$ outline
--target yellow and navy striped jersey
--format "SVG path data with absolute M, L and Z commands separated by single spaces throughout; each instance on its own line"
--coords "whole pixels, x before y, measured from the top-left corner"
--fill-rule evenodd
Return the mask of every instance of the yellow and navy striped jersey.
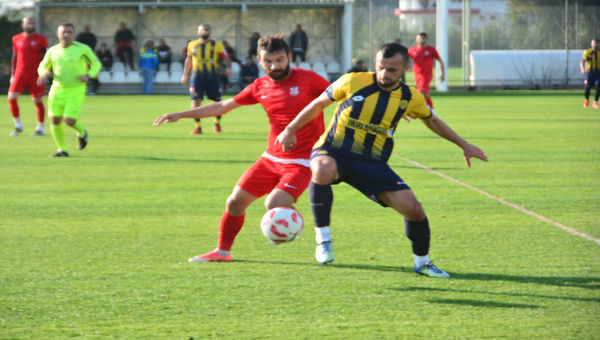
M 587 71 L 598 72 L 600 72 L 600 51 L 597 51 L 591 48 L 584 51 L 582 59 L 586 62 L 586 67 Z
M 192 57 L 192 69 L 194 72 L 199 71 L 205 74 L 215 74 L 219 68 L 219 59 L 227 55 L 223 44 L 219 41 L 210 40 L 202 43 L 198 40 L 193 40 L 188 43 L 187 50 L 187 56 Z
M 315 144 L 315 148 L 323 146 L 332 147 L 359 157 L 379 161 L 388 161 L 393 148 L 393 135 L 399 122 L 403 115 L 408 114 L 418 118 L 428 119 L 433 114 L 426 104 L 423 95 L 414 88 L 401 83 L 397 88 L 391 91 L 383 90 L 378 86 L 374 72 L 346 73 L 326 89 L 330 99 L 338 102 L 335 114 L 325 132 Z

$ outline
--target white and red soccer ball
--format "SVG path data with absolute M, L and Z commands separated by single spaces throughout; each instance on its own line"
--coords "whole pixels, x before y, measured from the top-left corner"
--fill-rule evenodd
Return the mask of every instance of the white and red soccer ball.
M 272 244 L 278 244 L 292 241 L 302 233 L 303 227 L 303 219 L 300 213 L 293 208 L 283 207 L 276 207 L 266 212 L 261 221 L 261 228 L 262 232 L 269 240 Z

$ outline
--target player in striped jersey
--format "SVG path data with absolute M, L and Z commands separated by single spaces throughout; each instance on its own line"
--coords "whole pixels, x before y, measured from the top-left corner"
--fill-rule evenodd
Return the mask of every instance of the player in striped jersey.
M 414 269 L 417 273 L 433 277 L 450 277 L 447 273 L 435 266 L 429 259 L 430 231 L 429 224 L 423 208 L 409 187 L 389 166 L 387 162 L 393 148 L 393 136 L 400 119 L 408 117 L 420 118 L 430 130 L 461 147 L 468 167 L 472 156 L 487 161 L 487 157 L 481 149 L 467 142 L 457 134 L 426 105 L 423 95 L 414 88 L 407 86 L 399 80 L 409 66 L 409 57 L 407 48 L 397 43 L 389 43 L 382 46 L 376 56 L 376 72 L 350 73 L 341 77 L 297 116 L 277 138 L 277 143 L 282 145 L 284 151 L 294 149 L 296 142 L 295 133 L 335 100 L 339 103 L 330 124 L 314 147 L 311 159 L 312 174 L 309 192 L 316 228 L 316 260 L 324 264 L 334 260 L 329 224 L 333 197 L 331 184 L 346 182 L 360 191 L 366 196 L 385 207 L 391 207 L 404 216 L 406 236 L 411 240 L 415 263 Z
M 204 95 L 209 99 L 218 103 L 221 99 L 222 90 L 219 75 L 220 61 L 227 67 L 225 73 L 227 77 L 231 76 L 231 63 L 228 55 L 222 42 L 210 39 L 211 29 L 210 25 L 206 24 L 198 25 L 198 33 L 199 39 L 188 42 L 187 55 L 184 65 L 184 70 L 181 81 L 183 85 L 189 85 L 190 95 L 192 102 L 192 109 L 201 105 Z M 200 119 L 195 119 L 195 127 L 190 134 L 202 134 L 201 124 Z M 214 132 L 221 133 L 220 116 L 215 117 Z M 192 71 L 192 78 L 190 83 L 189 76 Z
M 599 108 L 598 99 L 600 95 L 600 40 L 596 38 L 591 40 L 591 48 L 584 51 L 582 59 L 580 62 L 580 67 L 581 73 L 586 75 L 585 81 L 585 100 L 583 106 L 588 108 L 589 104 L 589 98 L 592 86 L 595 86 L 595 97 L 592 107 L 595 108 Z

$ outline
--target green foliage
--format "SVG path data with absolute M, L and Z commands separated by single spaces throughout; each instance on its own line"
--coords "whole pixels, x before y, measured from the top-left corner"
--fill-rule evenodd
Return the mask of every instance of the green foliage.
M 542 0 L 529 1 L 521 0 L 512 0 L 508 2 L 506 18 L 507 17 L 508 38 L 510 39 L 511 49 L 565 49 L 565 8 L 563 0 L 554 0 L 550 1 Z M 600 23 L 597 19 L 600 15 L 600 8 L 595 1 L 571 1 L 568 10 L 568 32 L 569 48 L 589 48 L 589 42 L 600 30 Z M 577 13 L 575 6 L 577 2 Z
M 345 184 L 335 185 L 332 224 L 336 261 L 325 267 L 315 263 L 310 207 L 305 193 L 296 205 L 307 221 L 303 237 L 289 244 L 272 247 L 260 233 L 259 221 L 264 211 L 262 199 L 248 208 L 245 225 L 233 246 L 234 263 L 188 264 L 187 258 L 214 248 L 224 203 L 239 176 L 265 149 L 268 122 L 260 106 L 243 107 L 222 117 L 223 134 L 211 134 L 211 119 L 204 119 L 205 135 L 190 136 L 191 120 L 159 127 L 150 126 L 159 114 L 189 107 L 186 96 L 95 96 L 86 98 L 81 120 L 90 133 L 89 146 L 78 152 L 73 130 L 66 128 L 71 157 L 63 160 L 47 158 L 56 149 L 50 136 L 29 137 L 35 125 L 34 107 L 26 96 L 19 98 L 25 132 L 14 139 L 7 136 L 13 125 L 8 115 L 0 123 L 0 176 L 0 339 L 206 339 L 210 338 L 253 339 L 597 339 L 600 332 L 600 266 L 598 245 L 415 166 L 400 158 L 406 157 L 599 239 L 600 199 L 600 111 L 581 108 L 581 91 L 527 91 L 523 92 L 468 92 L 432 93 L 438 114 L 461 135 L 486 150 L 491 162 L 476 161 L 468 170 L 457 147 L 433 134 L 419 122 L 401 122 L 395 136 L 396 148 L 389 164 L 407 181 L 425 208 L 432 226 L 432 258 L 453 276 L 447 280 L 425 278 L 412 273 L 412 256 L 400 215 L 376 205 Z

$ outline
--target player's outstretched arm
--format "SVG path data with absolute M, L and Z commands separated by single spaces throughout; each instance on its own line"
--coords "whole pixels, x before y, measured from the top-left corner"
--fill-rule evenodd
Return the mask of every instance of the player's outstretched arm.
M 284 152 L 292 150 L 296 145 L 297 141 L 295 135 L 295 133 L 315 118 L 328 106 L 333 102 L 329 97 L 325 91 L 320 96 L 315 99 L 302 110 L 286 127 L 278 136 L 275 141 L 275 145 L 281 145 Z
M 471 163 L 470 158 L 474 157 L 480 159 L 484 161 L 488 161 L 488 158 L 485 154 L 481 149 L 474 145 L 469 143 L 461 137 L 448 126 L 443 120 L 439 118 L 434 114 L 428 119 L 423 120 L 424 124 L 431 130 L 440 136 L 454 143 L 460 147 L 463 151 L 463 155 L 468 166 L 471 167 Z
M 242 105 L 238 103 L 232 98 L 224 101 L 212 103 L 208 105 L 204 106 L 197 107 L 190 110 L 165 114 L 159 117 L 154 121 L 153 125 L 158 126 L 165 122 L 173 123 L 177 121 L 182 118 L 202 118 L 214 116 L 223 115 L 236 108 Z

